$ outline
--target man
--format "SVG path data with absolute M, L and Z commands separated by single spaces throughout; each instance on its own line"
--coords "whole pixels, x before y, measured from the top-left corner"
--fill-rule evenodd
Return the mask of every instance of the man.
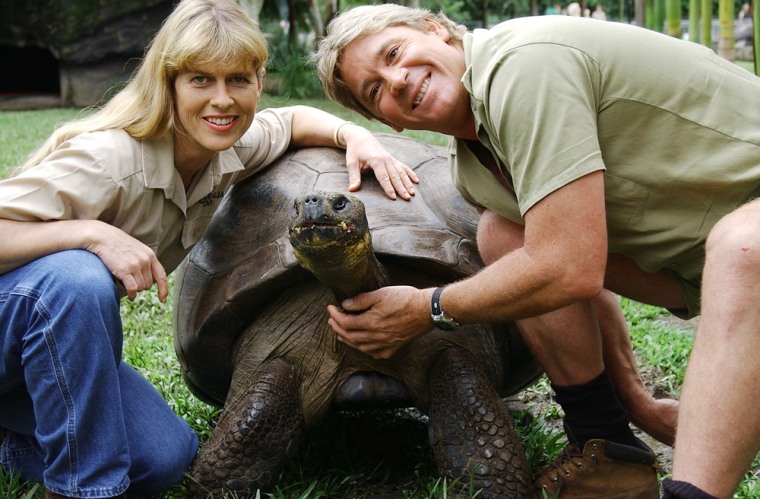
M 319 48 L 318 69 L 328 95 L 344 105 L 395 129 L 425 129 L 451 135 L 451 175 L 464 196 L 484 209 L 477 240 L 488 266 L 476 275 L 438 290 L 391 286 L 344 301 L 345 313 L 332 306 L 330 323 L 342 341 L 375 357 L 388 357 L 409 340 L 430 330 L 434 325 L 455 327 L 457 323 L 515 320 L 550 378 L 564 412 L 570 447 L 537 486 L 560 497 L 624 497 L 656 497 L 656 475 L 646 469 L 648 450 L 634 438 L 610 380 L 634 422 L 655 435 L 666 430 L 677 406 L 644 402 L 631 360 L 626 328 L 613 292 L 690 317 L 702 313 L 682 395 L 672 479 L 664 481 L 665 497 L 730 497 L 760 446 L 760 413 L 753 408 L 753 382 L 760 377 L 760 335 L 756 334 L 760 275 L 760 201 L 754 201 L 760 182 L 760 79 L 714 55 L 709 49 L 636 27 L 558 16 L 512 19 L 493 28 L 469 33 L 440 14 L 390 5 L 355 8 L 337 17 Z

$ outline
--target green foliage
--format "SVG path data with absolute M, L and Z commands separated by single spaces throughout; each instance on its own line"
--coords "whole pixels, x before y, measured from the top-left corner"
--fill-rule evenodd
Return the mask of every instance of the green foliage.
M 293 98 L 298 99 L 323 97 L 322 87 L 316 75 L 315 65 L 310 58 L 313 51 L 313 44 L 309 41 L 300 41 L 294 44 L 290 42 L 287 36 L 279 26 L 274 26 L 267 34 L 270 51 L 270 58 L 268 62 L 267 75 L 268 84 L 266 88 L 271 93 L 287 99 Z
M 623 298 L 621 301 L 626 318 L 629 324 L 632 343 L 634 348 L 644 359 L 646 364 L 657 366 L 659 370 L 663 372 L 662 386 L 670 393 L 675 394 L 679 393 L 685 373 L 685 367 L 693 346 L 693 331 L 665 322 L 670 314 L 665 310 L 645 305 Z

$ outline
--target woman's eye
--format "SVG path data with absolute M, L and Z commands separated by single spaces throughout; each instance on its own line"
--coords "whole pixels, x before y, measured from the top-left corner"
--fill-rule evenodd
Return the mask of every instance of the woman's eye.
M 394 48 L 390 50 L 389 55 L 389 59 L 394 59 L 398 54 L 398 49 L 396 48 Z

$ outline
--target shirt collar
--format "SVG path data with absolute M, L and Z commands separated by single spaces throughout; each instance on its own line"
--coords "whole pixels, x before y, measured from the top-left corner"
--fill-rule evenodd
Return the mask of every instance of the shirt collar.
M 144 183 L 147 188 L 163 190 L 167 199 L 171 199 L 183 210 L 208 194 L 220 183 L 222 176 L 244 170 L 245 168 L 233 148 L 218 153 L 203 170 L 199 172 L 186 198 L 183 185 L 179 174 L 174 167 L 174 141 L 171 135 L 148 139 L 142 142 L 142 155 Z

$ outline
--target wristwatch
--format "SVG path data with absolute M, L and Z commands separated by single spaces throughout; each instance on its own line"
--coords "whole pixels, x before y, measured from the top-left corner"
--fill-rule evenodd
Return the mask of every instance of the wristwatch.
M 431 318 L 436 328 L 447 331 L 451 331 L 456 329 L 461 326 L 454 318 L 446 314 L 442 309 L 440 303 L 440 297 L 444 287 L 438 287 L 433 292 L 431 300 Z

